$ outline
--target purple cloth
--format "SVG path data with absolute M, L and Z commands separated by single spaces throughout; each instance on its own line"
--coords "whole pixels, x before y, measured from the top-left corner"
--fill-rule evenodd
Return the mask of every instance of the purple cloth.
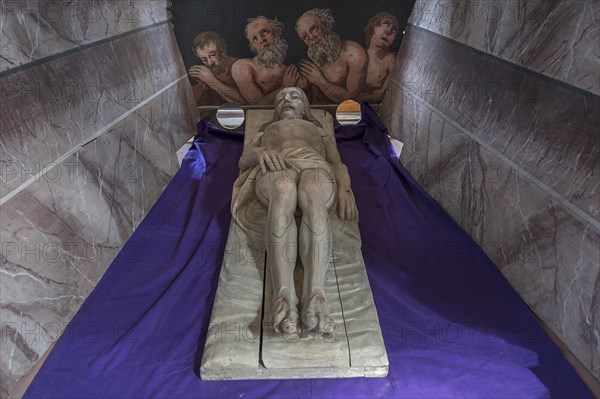
M 199 123 L 199 133 L 181 168 L 71 322 L 26 393 L 25 398 L 200 398 L 233 397 L 324 398 L 386 397 L 405 398 L 592 398 L 591 394 L 537 323 L 534 316 L 483 252 L 390 156 L 391 148 L 382 125 L 369 107 L 363 107 L 363 120 L 358 126 L 337 128 L 336 135 L 341 156 L 349 169 L 359 210 L 364 258 L 390 362 L 388 378 L 374 378 L 206 382 L 196 375 L 201 360 L 230 219 L 231 187 L 238 173 L 237 161 L 242 151 L 243 136 Z

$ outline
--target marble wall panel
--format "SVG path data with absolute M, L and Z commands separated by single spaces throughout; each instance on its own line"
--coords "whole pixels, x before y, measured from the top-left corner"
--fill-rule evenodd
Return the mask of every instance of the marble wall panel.
M 597 95 L 543 76 L 479 51 L 471 42 L 466 46 L 422 28 L 409 26 L 402 44 L 391 83 L 382 104 L 380 116 L 392 135 L 404 142 L 401 161 L 416 179 L 475 240 L 492 259 L 530 307 L 557 335 L 593 375 L 599 376 L 600 330 L 600 252 L 600 192 L 597 174 L 600 164 L 598 133 L 600 126 L 600 99 Z M 450 24 L 444 36 L 461 35 L 472 38 L 478 31 L 475 27 L 469 37 L 460 24 Z M 444 16 L 428 15 L 433 24 Z M 530 25 L 543 24 L 543 20 L 527 21 Z
M 410 23 L 447 37 L 500 58 L 593 93 L 600 94 L 600 27 L 598 23 L 600 16 L 600 3 L 596 0 L 571 0 L 553 1 L 531 0 L 488 0 L 478 1 L 418 0 L 409 19 Z
M 0 132 L 0 167 L 1 189 L 3 197 L 55 160 L 87 140 L 124 113 L 186 73 L 170 26 L 165 24 L 126 37 L 77 52 L 42 65 L 38 65 L 0 78 Z
M 403 164 L 423 187 L 476 241 L 500 269 L 523 299 L 550 328 L 565 342 L 580 361 L 595 375 L 599 375 L 600 322 L 597 284 L 600 280 L 600 231 L 576 215 L 540 187 L 537 179 L 519 168 L 506 163 L 502 156 L 473 139 L 472 135 L 449 118 L 414 96 L 406 96 L 403 103 L 404 119 L 411 119 L 411 124 L 403 124 Z
M 0 69 L 0 73 L 19 66 L 108 38 L 167 20 L 167 1 L 153 0 L 140 0 L 124 1 L 116 0 L 82 1 L 10 0 L 0 0 Z
M 179 167 L 175 152 L 195 131 L 196 122 L 194 101 L 188 82 L 183 79 L 158 97 L 130 115 L 111 130 L 66 159 L 7 202 L 1 207 L 2 261 L 0 268 L 0 299 L 3 342 L 0 359 L 0 371 L 2 375 L 2 389 L 8 392 L 17 380 L 27 372 L 61 332 L 94 287 L 120 249 L 157 199 Z
M 2 205 L 0 211 L 2 244 L 0 272 L 0 313 L 2 340 L 0 348 L 0 397 L 9 397 L 16 382 L 27 373 L 62 331 L 101 277 L 112 260 L 154 203 L 177 169 L 176 151 L 196 130 L 197 111 L 189 82 L 181 78 L 186 72 L 168 19 L 167 0 L 102 1 L 86 2 L 26 0 L 22 1 L 0 0 L 0 186 Z
M 556 84 L 508 64 L 496 62 L 493 57 L 483 56 L 465 47 L 439 37 L 421 29 L 409 28 L 405 37 L 406 41 L 399 53 L 397 72 L 392 79 L 395 92 L 413 95 L 426 101 L 468 130 L 523 169 L 535 176 L 543 183 L 567 199 L 583 212 L 600 221 L 600 185 L 595 171 L 600 167 L 600 143 L 597 132 L 600 121 L 600 97 Z M 401 99 L 391 100 L 395 95 L 389 95 L 386 100 L 398 103 Z M 393 103 L 388 108 L 393 109 Z

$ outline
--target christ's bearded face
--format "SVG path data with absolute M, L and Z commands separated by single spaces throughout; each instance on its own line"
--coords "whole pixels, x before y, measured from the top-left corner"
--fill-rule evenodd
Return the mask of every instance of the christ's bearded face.
M 282 89 L 275 99 L 275 108 L 281 119 L 291 119 L 302 118 L 302 114 L 306 111 L 305 96 L 304 99 L 299 88 L 291 87 Z

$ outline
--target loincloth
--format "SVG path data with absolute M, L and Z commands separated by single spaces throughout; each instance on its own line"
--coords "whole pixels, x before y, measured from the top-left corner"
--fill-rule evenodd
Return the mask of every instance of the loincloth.
M 250 236 L 262 235 L 267 215 L 267 208 L 259 199 L 257 195 L 256 183 L 263 175 L 259 164 L 242 173 L 235 182 L 233 191 L 231 208 L 233 220 L 237 224 Z M 331 165 L 323 157 L 323 156 L 313 149 L 308 147 L 289 147 L 280 152 L 290 166 L 298 173 L 308 170 L 325 170 L 329 176 L 328 181 L 332 183 L 331 205 L 335 201 L 337 186 L 335 182 L 335 173 Z M 285 170 L 280 173 L 286 173 Z

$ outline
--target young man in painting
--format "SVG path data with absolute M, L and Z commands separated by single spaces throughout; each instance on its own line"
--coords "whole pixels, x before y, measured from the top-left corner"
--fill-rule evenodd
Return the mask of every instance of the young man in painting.
M 370 19 L 364 29 L 368 48 L 368 63 L 367 74 L 364 87 L 358 97 L 359 100 L 374 103 L 380 103 L 388 86 L 390 75 L 395 64 L 396 54 L 389 50 L 393 43 L 396 37 L 399 24 L 395 16 L 386 12 L 380 12 Z
M 191 78 L 198 82 L 193 88 L 197 104 L 201 105 L 214 104 L 220 105 L 224 102 L 234 102 L 242 104 L 245 102 L 236 85 L 231 72 L 232 66 L 238 59 L 228 56 L 226 43 L 218 33 L 209 31 L 205 31 L 198 34 L 194 39 L 192 46 L 193 53 L 201 60 L 204 65 L 196 65 L 191 67 L 188 73 Z
M 360 93 L 366 77 L 367 69 L 367 54 L 361 45 L 353 41 L 340 39 L 339 35 L 331 31 L 334 21 L 331 11 L 327 9 L 319 9 L 315 8 L 304 13 L 296 22 L 296 30 L 299 36 L 308 47 L 308 56 L 311 61 L 303 60 L 300 64 L 300 72 L 313 86 L 313 102 L 320 103 L 337 103 L 347 99 L 354 98 Z
M 257 55 L 253 58 L 240 60 L 232 66 L 232 76 L 246 102 L 250 104 L 272 104 L 277 90 L 283 87 L 289 87 L 298 85 L 301 78 L 298 71 L 295 67 L 291 68 L 283 64 L 288 47 L 287 42 L 281 38 L 283 27 L 281 22 L 261 16 L 249 19 L 245 29 L 247 39 L 249 40 L 252 51 Z

